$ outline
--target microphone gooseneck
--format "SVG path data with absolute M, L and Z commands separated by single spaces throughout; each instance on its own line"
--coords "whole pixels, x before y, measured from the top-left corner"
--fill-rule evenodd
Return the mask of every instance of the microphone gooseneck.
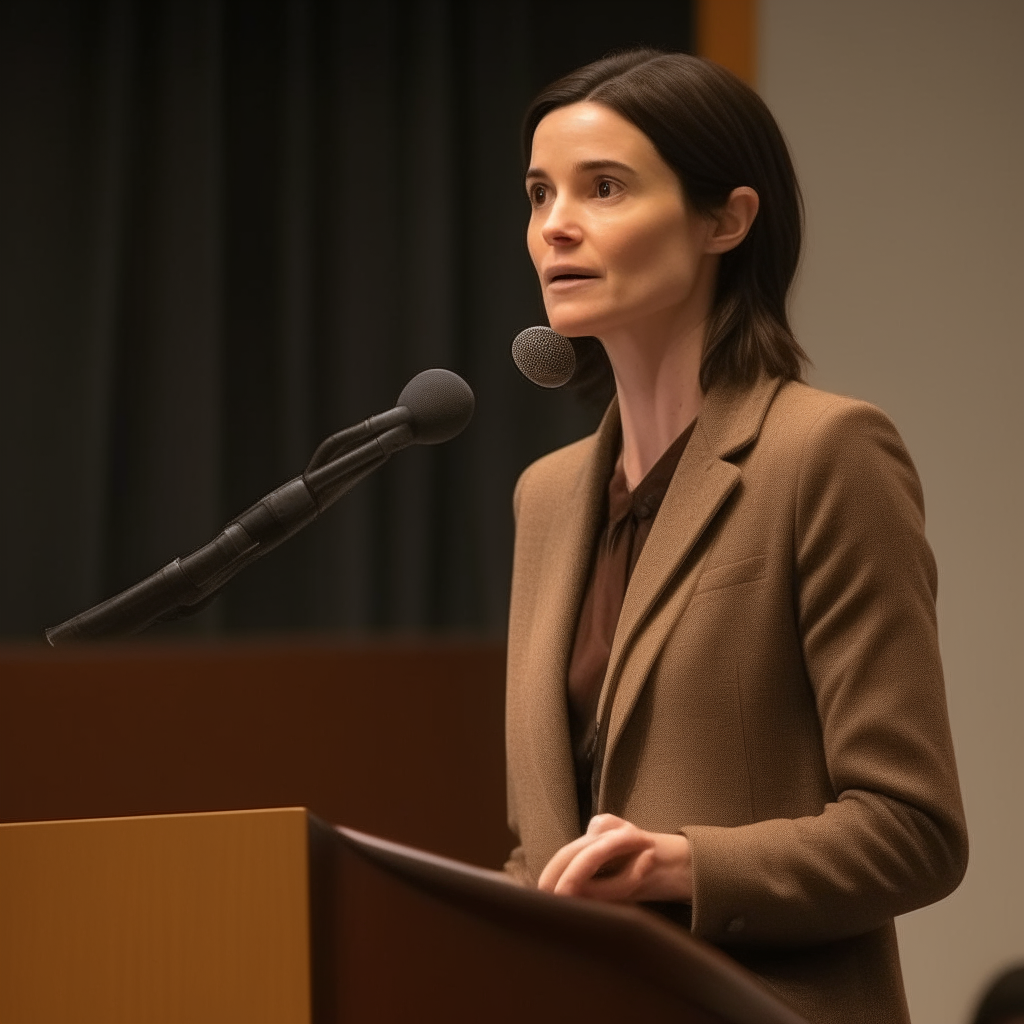
M 193 611 L 216 593 L 236 573 L 295 534 L 392 455 L 411 444 L 437 444 L 453 438 L 465 428 L 473 415 L 475 402 L 472 390 L 459 376 L 445 369 L 429 369 L 417 375 L 405 386 L 395 407 L 327 438 L 316 450 L 303 474 L 285 483 L 233 519 L 214 540 L 170 564 L 128 589 L 45 632 L 51 646 L 77 640 L 122 637 L 136 634 L 154 622 Z
M 512 342 L 512 358 L 519 370 L 533 383 L 543 388 L 552 389 L 560 388 L 569 382 L 573 376 L 576 366 L 575 353 L 570 339 L 545 326 L 534 326 L 521 331 Z

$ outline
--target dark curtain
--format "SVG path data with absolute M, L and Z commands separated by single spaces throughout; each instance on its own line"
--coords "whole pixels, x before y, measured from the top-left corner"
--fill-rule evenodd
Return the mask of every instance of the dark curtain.
M 591 430 L 596 414 L 564 394 L 541 393 L 517 376 L 507 354 L 514 333 L 544 317 L 522 240 L 527 213 L 517 130 L 524 106 L 540 84 L 615 47 L 640 43 L 688 50 L 691 38 L 688 3 L 639 4 L 624 22 L 621 4 L 546 4 L 530 0 L 379 0 L 371 4 L 320 0 L 111 0 L 105 3 L 8 0 L 0 8 L 0 456 L 5 492 L 0 508 L 0 635 L 31 637 L 206 541 L 235 513 L 302 469 L 321 437 L 392 405 L 406 380 L 425 366 L 446 366 L 464 375 L 477 393 L 477 414 L 464 435 L 444 446 L 405 451 L 302 534 L 235 579 L 211 606 L 176 628 L 191 632 L 318 629 L 503 632 L 511 551 L 511 491 L 518 472 L 535 456 Z

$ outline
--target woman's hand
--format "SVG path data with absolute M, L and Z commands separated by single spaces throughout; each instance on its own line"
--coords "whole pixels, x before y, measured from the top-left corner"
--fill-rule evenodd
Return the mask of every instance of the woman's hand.
M 690 845 L 683 835 L 647 832 L 609 813 L 592 817 L 585 835 L 560 849 L 547 864 L 538 881 L 539 889 L 559 895 L 572 895 L 614 902 L 657 901 L 690 901 L 692 897 L 692 875 Z

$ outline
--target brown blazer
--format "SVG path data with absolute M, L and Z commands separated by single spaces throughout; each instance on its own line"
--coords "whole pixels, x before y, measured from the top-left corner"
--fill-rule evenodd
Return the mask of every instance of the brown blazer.
M 936 566 L 924 535 L 922 492 L 912 462 L 892 423 L 876 407 L 790 382 L 763 378 L 752 387 L 711 389 L 631 579 L 615 636 L 598 714 L 607 731 L 596 812 L 613 812 L 645 829 L 686 834 L 693 854 L 693 934 L 725 948 L 812 1022 L 907 1022 L 893 917 L 941 898 L 957 886 L 966 866 L 967 840 L 947 715 L 935 619 Z M 542 458 L 524 472 L 515 491 L 516 539 L 509 635 L 507 714 L 509 824 L 520 841 L 506 868 L 524 883 L 533 883 L 552 854 L 579 834 L 565 695 L 567 666 L 605 492 L 620 440 L 614 403 L 596 434 Z

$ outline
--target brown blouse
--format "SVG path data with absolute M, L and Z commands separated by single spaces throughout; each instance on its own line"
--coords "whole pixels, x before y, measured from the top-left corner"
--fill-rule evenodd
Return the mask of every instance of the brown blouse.
M 693 430 L 695 420 L 677 438 L 632 492 L 628 489 L 620 455 L 609 483 L 605 522 L 596 542 L 589 580 L 584 595 L 568 672 L 567 690 L 570 732 L 574 759 L 581 828 L 585 832 L 592 810 L 592 779 L 597 731 L 596 712 L 613 641 L 627 586 L 678 463 Z

